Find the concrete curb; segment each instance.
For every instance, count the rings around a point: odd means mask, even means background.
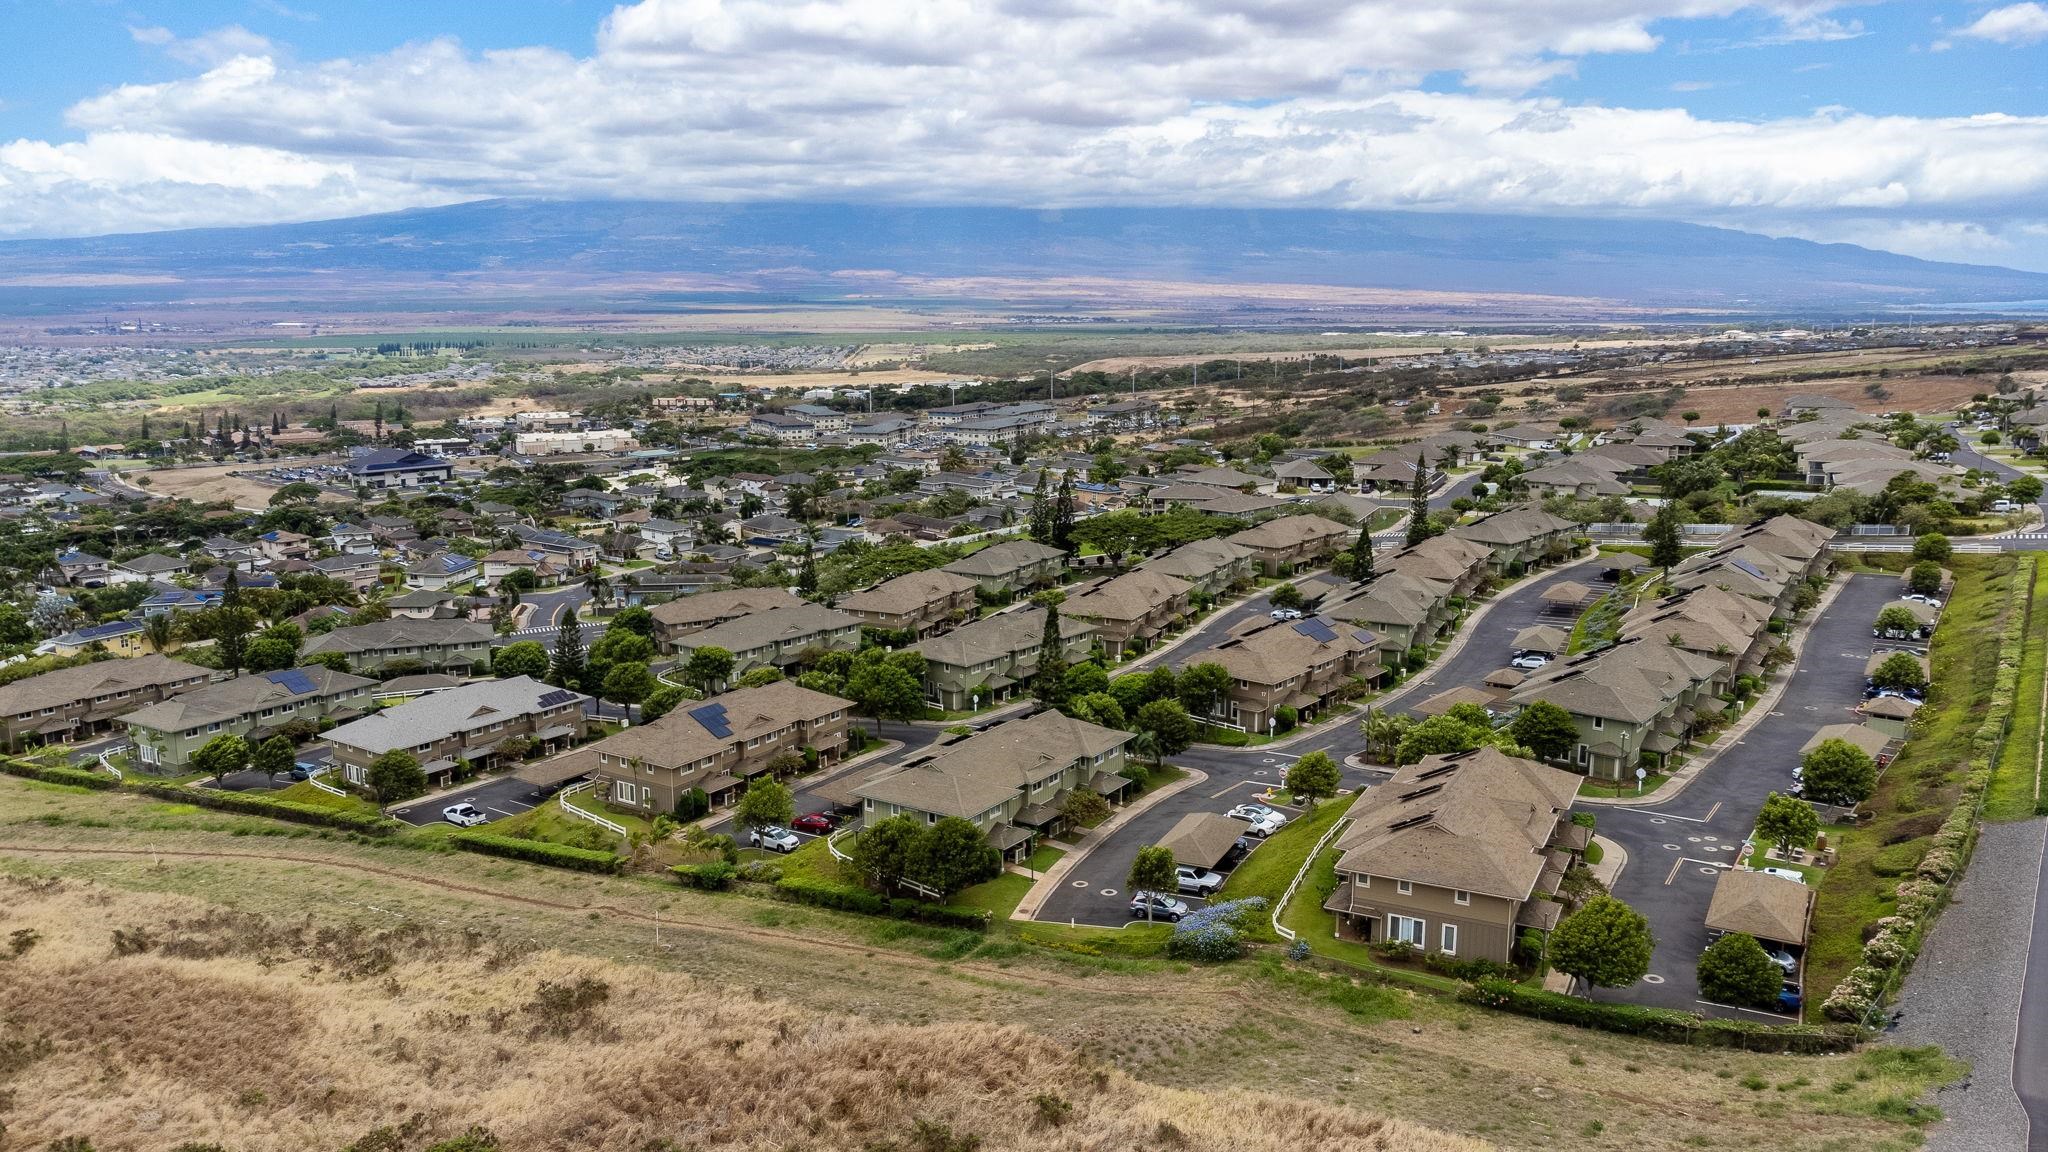
[[[1594,877],[1610,889],[1629,862],[1630,857],[1626,849],[1614,840],[1596,834],[1591,840],[1602,847],[1602,862],[1598,865],[1589,867]]]
[[[1846,578],[1833,582],[1808,615],[1807,622],[1789,642],[1794,654],[1789,666],[1795,671],[1783,677],[1755,702],[1740,720],[1723,733],[1722,741],[1709,752],[1695,758],[1656,791],[1639,797],[1580,797],[1579,803],[1616,807],[1645,807],[1661,804],[1681,794],[1697,777],[1746,736],[1747,732],[1771,712],[1790,684],[1811,631],[1811,621],[1823,615],[1850,581]]]
[[[1187,775],[1181,780],[1149,793],[1139,801],[1122,809],[1102,824],[1088,831],[1076,848],[1044,872],[1020,900],[1009,918],[1020,921],[1032,921],[1048,895],[1059,887],[1067,875],[1128,821],[1145,812],[1160,801],[1208,780],[1208,775],[1196,769],[1183,767]]]

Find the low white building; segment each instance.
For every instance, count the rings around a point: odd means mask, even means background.
[[[594,430],[555,432],[522,432],[515,436],[515,449],[520,455],[535,456],[578,453],[631,451],[639,448],[640,444],[630,431],[621,429],[598,429]]]

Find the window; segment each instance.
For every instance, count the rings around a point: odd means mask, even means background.
[[[1397,892],[1402,895],[1412,895],[1413,891],[1413,887],[1412,882],[1405,880],[1397,880]]]
[[[1365,888],[1370,888],[1371,878],[1370,874],[1359,874],[1357,882],[1358,887]]]
[[[619,781],[614,783],[614,797],[622,803],[632,803],[634,799],[634,785],[628,782]]]
[[[1592,720],[1592,727],[1596,730],[1604,730],[1604,718],[1596,716]]]
[[[1388,942],[1402,941],[1418,948],[1424,947],[1426,923],[1421,919],[1397,915],[1389,915],[1384,937]]]
[[[1440,926],[1440,951],[1447,956],[1453,956],[1457,955],[1458,939],[1458,925],[1445,923]]]
[[[1590,758],[1589,750],[1587,745],[1582,743],[1577,746],[1577,763],[1582,766],[1589,764]]]

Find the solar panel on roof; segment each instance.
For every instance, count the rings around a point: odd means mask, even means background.
[[[1738,559],[1731,561],[1732,565],[1749,575],[1760,580],[1767,579],[1764,574],[1756,566],[1745,560]]]
[[[714,736],[723,739],[732,736],[724,705],[714,703],[703,705],[689,711],[689,715]]]
[[[295,668],[266,673],[266,679],[294,694],[308,693],[316,690],[316,685],[308,673],[301,669]]]
[[[1336,632],[1323,620],[1311,618],[1295,623],[1294,628],[1298,633],[1314,640],[1319,643],[1328,643],[1336,638]]]
[[[556,689],[543,694],[536,702],[536,706],[544,708],[551,707],[568,702],[576,697],[577,693],[568,690]]]

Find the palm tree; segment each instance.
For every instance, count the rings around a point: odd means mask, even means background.
[[[1376,749],[1381,753],[1380,762],[1391,762],[1395,756],[1397,747],[1409,724],[1405,717],[1382,710],[1370,710],[1361,724],[1361,731],[1367,742],[1368,753]]]
[[[161,612],[145,618],[144,625],[144,635],[153,652],[166,653],[172,641],[174,629],[170,612]]]
[[[601,568],[593,566],[587,573],[583,582],[584,589],[601,608],[606,601],[609,593],[609,584]]]
[[[1126,746],[1129,753],[1143,759],[1149,759],[1156,768],[1161,762],[1163,753],[1159,742],[1154,733],[1144,730],[1133,732]]]

